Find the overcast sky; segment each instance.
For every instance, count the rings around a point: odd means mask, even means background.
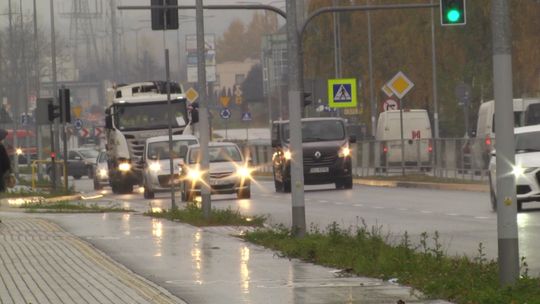
[[[139,41],[152,40],[163,41],[162,34],[150,31],[150,13],[141,11],[118,11],[118,23],[126,32],[125,42],[128,47],[130,43],[134,43],[135,33],[132,29],[139,29]],[[205,33],[213,33],[217,36],[221,35],[228,26],[237,17],[246,23],[250,21],[253,13],[249,11],[207,11],[205,15]],[[68,37],[69,33],[70,19],[69,13],[72,9],[72,0],[54,0],[55,24],[57,31]],[[99,19],[94,20],[95,27],[99,35],[107,35],[103,32],[110,32],[110,20],[108,16],[110,0],[87,0],[92,9],[96,3],[102,3],[104,10],[103,16]],[[185,41],[184,35],[195,34],[194,11],[180,12],[180,41]],[[50,26],[50,0],[36,0],[38,15],[38,23],[40,27],[49,30]],[[285,0],[238,1],[234,0],[205,0],[203,4],[223,4],[258,3],[269,4],[284,8]],[[11,0],[13,13],[18,13],[19,3],[22,2],[23,13],[31,18],[33,6],[33,0]],[[8,10],[8,0],[0,0],[0,28],[7,29],[8,19],[6,14]],[[116,0],[118,5],[149,5],[150,0]],[[168,31],[168,41],[172,41],[176,48],[177,31]],[[180,0],[182,5],[195,5],[194,0],[188,1]]]

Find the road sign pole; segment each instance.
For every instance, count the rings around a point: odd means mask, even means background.
[[[68,159],[67,135],[66,130],[67,118],[69,115],[67,112],[67,108],[68,108],[66,103],[69,102],[68,98],[69,98],[66,94],[66,89],[64,85],[62,85],[60,93],[60,100],[61,112],[62,114],[60,119],[62,123],[63,148],[63,161],[65,170],[61,170],[65,173],[63,174],[64,178],[64,187],[66,192],[68,189],[68,179],[67,175]]]
[[[201,187],[202,209],[204,218],[209,219],[211,212],[211,199],[209,186],[209,176],[208,172],[209,168],[209,155],[208,151],[209,135],[209,119],[208,104],[206,86],[205,51],[204,24],[203,0],[196,0],[196,25],[198,69],[198,83],[200,95],[200,136],[201,158],[202,183]]]
[[[513,99],[512,76],[511,31],[508,0],[492,0],[492,17],[493,57],[496,137],[497,209],[497,216],[499,279],[502,286],[514,284],[519,277],[519,259],[516,194],[515,179],[512,168],[515,164],[515,152],[513,116]]]
[[[175,112],[173,108],[171,103],[170,82],[170,70],[169,53],[169,49],[165,49],[165,57],[166,83],[167,96],[168,112],[168,131],[169,153],[170,181],[171,187],[171,209],[176,211],[177,207],[175,197],[174,176],[175,178],[174,170],[173,157],[172,159],[173,151],[173,145],[172,124],[173,116]],[[164,13],[165,27],[167,24],[167,15],[168,14]],[[168,10],[164,10],[165,12]]]
[[[400,128],[401,148],[401,159],[402,175],[405,175],[405,151],[404,132],[403,113],[403,99],[399,99],[400,111]]]

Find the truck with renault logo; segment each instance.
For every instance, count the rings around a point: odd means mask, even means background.
[[[356,142],[356,137],[348,135],[345,119],[340,118],[305,118],[301,120],[302,128],[302,135],[304,178],[305,185],[334,184],[337,189],[351,189],[353,185],[351,153],[351,144]],[[273,149],[272,164],[276,192],[291,192],[291,180],[290,163],[292,158],[289,139],[290,132],[289,121],[274,121],[271,132],[271,142]]]
[[[188,104],[181,85],[170,82],[170,97],[172,110],[168,107],[167,94],[167,83],[163,81],[149,81],[117,86],[109,91],[109,104],[105,111],[106,139],[106,149],[108,161],[108,175],[113,193],[129,193],[133,191],[133,186],[142,184],[142,171],[143,165],[142,161],[146,139],[152,137],[167,135],[169,113],[173,114],[172,121],[172,131],[174,135],[187,133],[191,134],[189,130],[197,119],[197,115],[191,115],[188,110]]]

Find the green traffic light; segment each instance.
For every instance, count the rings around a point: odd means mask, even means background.
[[[459,21],[459,20],[461,16],[461,12],[457,9],[452,9],[447,12],[447,19],[448,21],[453,23]]]

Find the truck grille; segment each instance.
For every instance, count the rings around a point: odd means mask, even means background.
[[[171,175],[160,175],[159,174],[158,179],[160,186],[165,187],[167,187],[171,185],[170,180]],[[175,174],[174,176],[175,184],[177,184],[178,183],[180,179],[180,175],[179,174]]]
[[[322,154],[320,158],[316,158],[313,154],[308,155],[304,155],[304,157],[303,161],[304,165],[316,165],[329,166],[334,164],[338,157],[337,153],[325,153],[321,152],[321,154]]]
[[[532,191],[532,189],[527,185],[517,185],[516,189],[516,193],[519,195],[527,194],[528,193]]]

